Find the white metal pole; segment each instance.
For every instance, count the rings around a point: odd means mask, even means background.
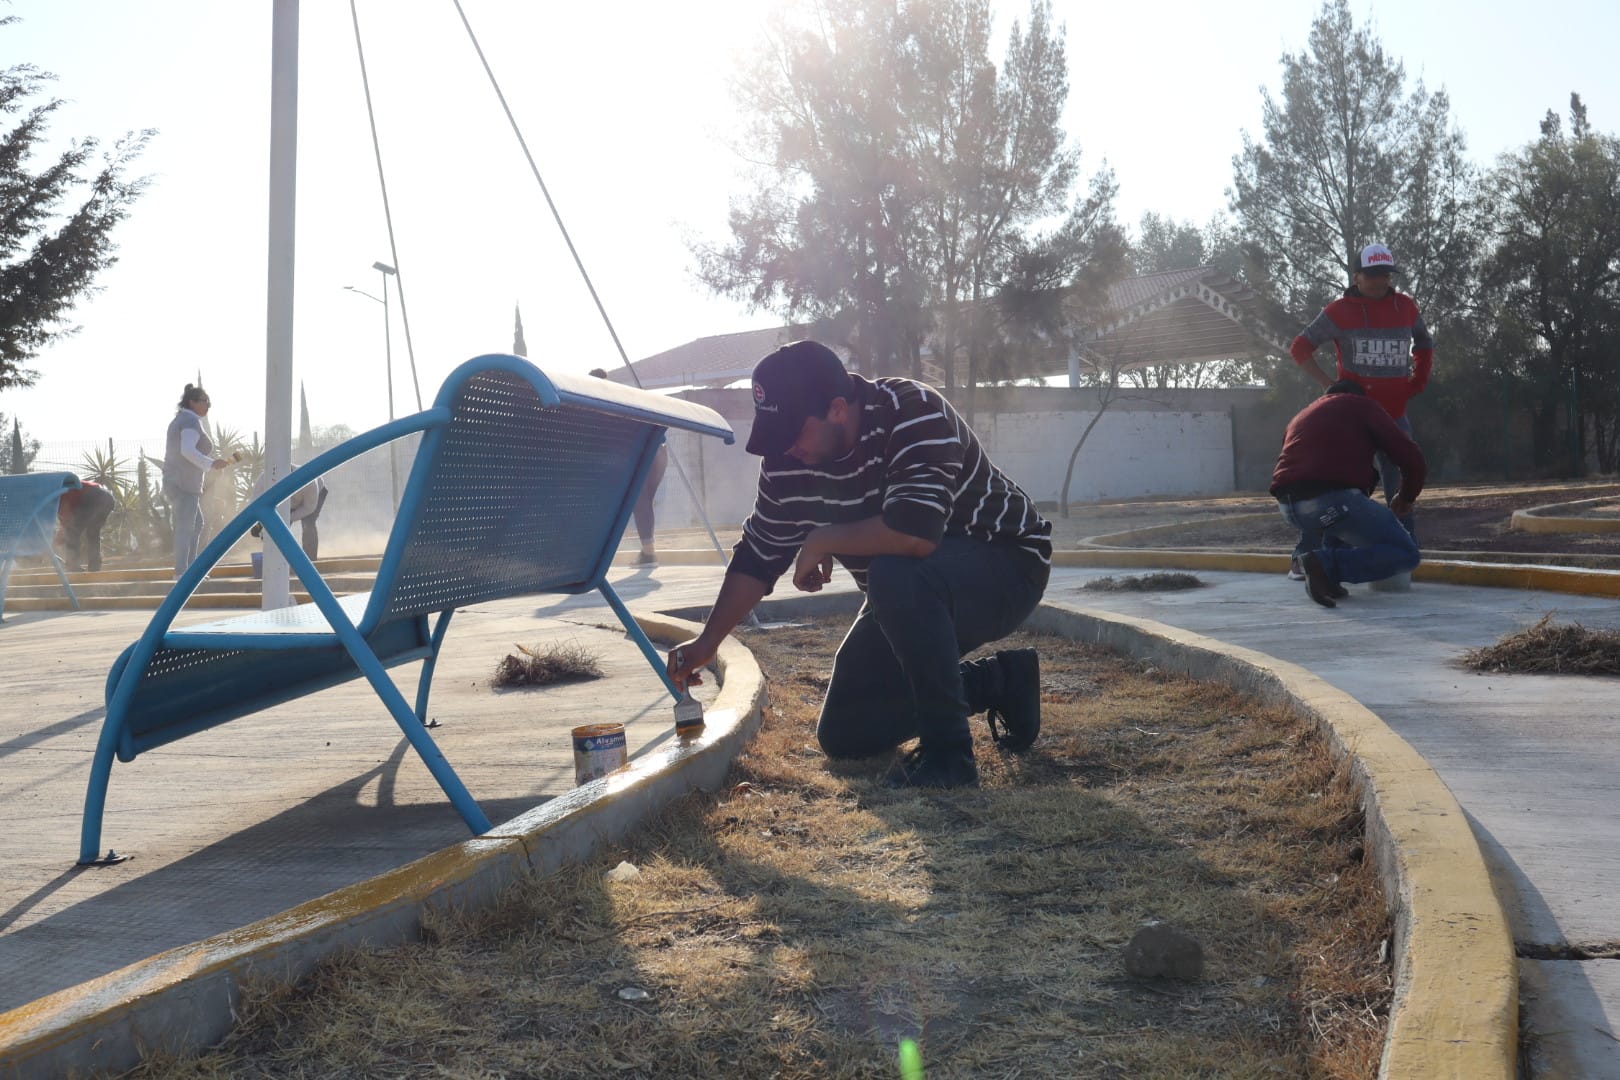
[[[299,0],[274,0],[272,21],[271,124],[269,184],[265,454],[267,486],[288,475],[291,465],[292,399],[292,353],[294,310],[294,244],[296,189],[298,37]],[[264,545],[262,608],[269,611],[291,604],[288,564],[273,543]]]

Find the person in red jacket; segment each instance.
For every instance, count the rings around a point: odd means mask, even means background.
[[[1337,352],[1337,380],[1353,380],[1410,436],[1413,430],[1406,415],[1408,402],[1425,388],[1432,368],[1433,340],[1413,299],[1393,288],[1392,275],[1401,273],[1388,246],[1374,243],[1363,248],[1353,269],[1353,284],[1340,299],[1331,302],[1293,341],[1289,350],[1295,361],[1325,387],[1334,382],[1313,359],[1316,349],[1331,340]],[[1402,483],[1398,463],[1380,453],[1376,464],[1382,475],[1385,501],[1391,504]],[[1316,543],[1307,532],[1296,547],[1290,577],[1300,578],[1299,557]],[[1400,521],[1415,538],[1415,520],[1409,512]]]
[[[1348,595],[1340,583],[1377,581],[1414,569],[1421,560],[1416,542],[1397,517],[1410,512],[1426,480],[1426,465],[1419,447],[1376,402],[1370,400],[1360,382],[1347,379],[1330,384],[1326,394],[1300,411],[1289,424],[1270,488],[1284,518],[1305,536],[1316,537],[1317,547],[1300,555],[1309,597],[1327,608]],[[1369,498],[1376,476],[1372,462],[1376,452],[1386,455],[1400,470],[1401,483],[1388,508]]]
[[[87,559],[89,572],[99,572],[102,568],[101,541],[102,529],[116,505],[116,499],[109,490],[91,481],[83,481],[81,488],[66,491],[58,500],[58,522],[69,568],[77,572],[85,569]]]

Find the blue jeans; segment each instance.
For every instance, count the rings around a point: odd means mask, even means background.
[[[200,502],[201,495],[168,490],[167,495],[171,506],[174,538],[174,568],[176,580],[180,577],[195,559],[204,525]]]
[[[1333,581],[1356,583],[1380,580],[1415,568],[1422,559],[1415,541],[1387,507],[1375,502],[1357,489],[1342,489],[1303,499],[1281,498],[1278,505],[1285,520],[1305,534],[1308,530],[1323,538],[1315,553]]]
[[[831,757],[862,757],[885,752],[916,736],[930,749],[972,745],[968,716],[992,703],[969,700],[978,692],[965,685],[961,657],[979,646],[1013,633],[1039,604],[1051,571],[1033,555],[1010,546],[960,537],[946,537],[929,557],[877,556],[870,564],[866,599],[839,648],[816,731],[821,747]]]

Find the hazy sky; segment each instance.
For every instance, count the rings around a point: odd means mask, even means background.
[[[53,136],[113,139],[134,128],[160,129],[139,167],[154,183],[117,234],[122,258],[74,320],[84,328],[37,358],[38,385],[0,393],[0,407],[42,440],[160,439],[183,385],[202,369],[216,424],[252,432],[263,428],[270,0],[12,0],[21,23],[0,29],[0,64],[29,62],[59,75]],[[776,317],[709,296],[691,277],[687,237],[720,237],[739,165],[727,142],[736,125],[726,91],[735,56],[761,34],[759,0],[657,0],[579,4],[462,0],[632,360],[702,336],[777,324]],[[576,275],[450,0],[360,0],[359,9],[424,400],[460,360],[511,347],[513,303],[521,304],[531,358],[572,371],[617,364],[616,353]],[[1309,0],[1174,0],[1137,4],[1056,0],[1055,16],[1067,24],[1073,88],[1066,123],[1090,171],[1106,158],[1120,179],[1119,213],[1131,224],[1147,209],[1200,223],[1222,208],[1242,130],[1259,131],[1260,86],[1277,87],[1280,54],[1302,48],[1317,5]],[[295,377],[307,385],[313,423],[368,427],[386,417],[382,306],[342,287],[381,293],[373,261],[390,259],[347,2],[308,0],[302,3]],[[1620,88],[1611,53],[1620,35],[1620,6],[1609,0],[1547,0],[1531,5],[1490,0],[1352,0],[1358,20],[1372,19],[1387,48],[1432,89],[1443,87],[1479,161],[1534,139],[1541,115],[1581,91],[1599,130],[1620,131]],[[415,411],[397,294],[392,296],[396,412]],[[1000,2],[1000,30],[1027,5]]]

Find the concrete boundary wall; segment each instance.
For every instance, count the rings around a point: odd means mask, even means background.
[[[700,737],[647,754],[624,771],[576,788],[474,838],[242,928],[171,950],[0,1015],[0,1076],[8,1080],[37,1080],[134,1067],[146,1047],[185,1053],[213,1045],[232,1029],[243,981],[251,977],[294,981],[342,949],[373,947],[416,939],[426,908],[492,906],[504,889],[530,873],[543,874],[584,858],[639,826],[653,812],[691,791],[716,788],[759,725],[764,695],[763,677],[750,652],[734,640],[724,644],[716,660],[722,684]],[[637,615],[637,620],[652,639],[672,643],[694,636],[702,627],[665,618]]]
[[[1238,489],[1233,409],[1210,392],[1162,401],[1123,400],[1110,406],[1089,435],[1076,463],[1069,496],[1075,502],[1147,496],[1210,496],[1230,493]],[[1097,411],[1092,395],[1065,391],[1014,396],[989,396],[972,423],[989,457],[1038,502],[1054,503],[1059,499],[1070,453]],[[760,461],[744,450],[752,423],[751,402],[746,391],[704,391],[686,396],[721,411],[736,432],[736,444],[727,446],[683,432],[670,432],[668,444],[717,530],[729,534],[751,511]],[[672,467],[655,496],[654,507],[659,527],[693,527],[703,524],[694,501]]]

